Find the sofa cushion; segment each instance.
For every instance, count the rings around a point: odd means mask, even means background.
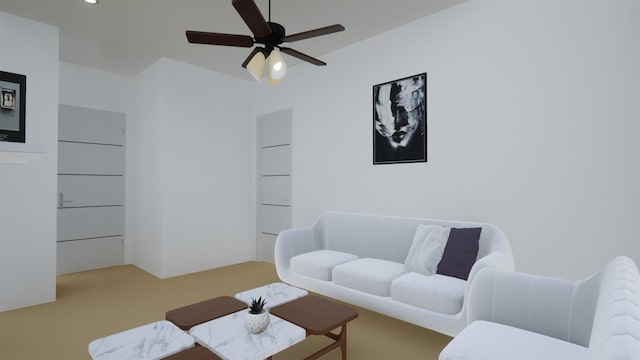
[[[358,259],[358,256],[342,252],[330,250],[319,250],[298,255],[291,258],[290,263],[291,269],[296,272],[304,275],[322,280],[331,281],[332,279],[332,271],[335,266],[357,259]]]
[[[414,272],[410,272],[399,277],[394,280],[391,285],[391,296],[394,300],[411,305],[438,312],[449,314],[456,314],[461,311],[463,303],[466,285],[466,281],[453,277],[438,275],[427,276]]]
[[[587,348],[562,340],[521,329],[497,323],[482,321],[476,321],[468,326],[449,343],[442,351],[439,356],[439,360],[488,359],[570,359],[575,360],[593,358]]]
[[[409,271],[414,271],[426,275],[431,275],[435,274],[438,265],[442,257],[445,245],[449,235],[450,228],[437,225],[428,225],[420,224],[417,228],[409,252],[405,261],[405,265]]]
[[[334,267],[332,276],[334,283],[357,290],[376,295],[383,296],[390,296],[391,282],[396,278],[406,273],[407,271],[402,263],[398,263],[386,260],[370,258],[361,258]]]
[[[466,280],[472,267],[476,260],[479,247],[479,239],[482,228],[452,228],[440,262],[436,272],[438,274],[455,277]]]

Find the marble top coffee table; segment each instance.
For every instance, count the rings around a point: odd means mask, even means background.
[[[294,287],[284,283],[273,283],[235,294],[235,298],[249,305],[252,299],[256,299],[260,297],[266,300],[265,310],[308,295],[308,291]]]
[[[358,311],[354,308],[323,298],[313,295],[309,295],[304,297],[285,303],[271,309],[272,314],[304,328],[308,336],[313,335],[322,335],[334,340],[333,342],[309,356],[304,359],[309,360],[317,359],[337,348],[341,349],[342,360],[347,360],[347,323],[358,317]],[[341,329],[337,334],[331,331]]]
[[[307,291],[281,283],[274,283],[238,293],[235,297],[223,296],[172,310],[166,313],[166,319],[171,321],[183,329],[191,329],[190,334],[202,345],[223,359],[262,359],[267,358],[301,341],[306,337],[313,335],[322,335],[335,340],[305,359],[316,359],[335,349],[341,349],[342,359],[346,360],[347,350],[347,323],[359,317],[356,309],[325,299],[313,295],[309,295]],[[251,300],[259,297],[266,299],[270,314],[270,324],[265,332],[255,335],[248,332],[244,326],[244,316]],[[340,330],[337,334],[333,330]]]
[[[262,334],[250,334],[244,326],[244,317],[247,310],[243,310],[195,326],[189,330],[190,335],[194,337],[199,344],[205,347],[224,359],[244,359],[248,360],[255,359],[266,359],[281,351],[282,351],[306,338],[306,330],[278,317],[270,315],[270,324]]]
[[[89,353],[94,360],[113,360],[130,359],[149,360],[160,359],[179,352],[194,346],[194,339],[172,323],[166,320],[162,320],[101,338],[91,342],[88,347]]]
[[[179,327],[184,330],[188,330],[194,326],[247,308],[247,304],[231,296],[222,296],[171,310],[166,312],[165,318]]]

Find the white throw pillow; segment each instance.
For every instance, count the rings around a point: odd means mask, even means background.
[[[437,225],[421,225],[417,227],[411,247],[405,261],[405,266],[408,270],[420,273],[428,276],[436,273],[437,267],[442,257],[449,234],[450,228]]]

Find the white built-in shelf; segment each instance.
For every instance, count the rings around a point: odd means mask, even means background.
[[[46,149],[43,145],[28,143],[8,142],[0,141],[0,164],[24,164],[44,154]]]

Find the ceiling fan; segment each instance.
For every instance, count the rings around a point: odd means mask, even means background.
[[[262,44],[263,47],[257,46],[242,63],[242,67],[247,69],[254,78],[260,81],[266,58],[270,59],[269,81],[273,83],[281,81],[286,71],[286,65],[278,51],[318,66],[323,66],[327,63],[288,47],[279,46],[285,42],[293,42],[338,32],[346,30],[343,25],[336,24],[286,36],[284,26],[271,21],[271,0],[269,0],[269,21],[265,20],[254,0],[232,0],[232,4],[252,32],[254,36],[194,31],[189,30],[185,32],[189,43],[241,47],[251,47],[255,44]]]

